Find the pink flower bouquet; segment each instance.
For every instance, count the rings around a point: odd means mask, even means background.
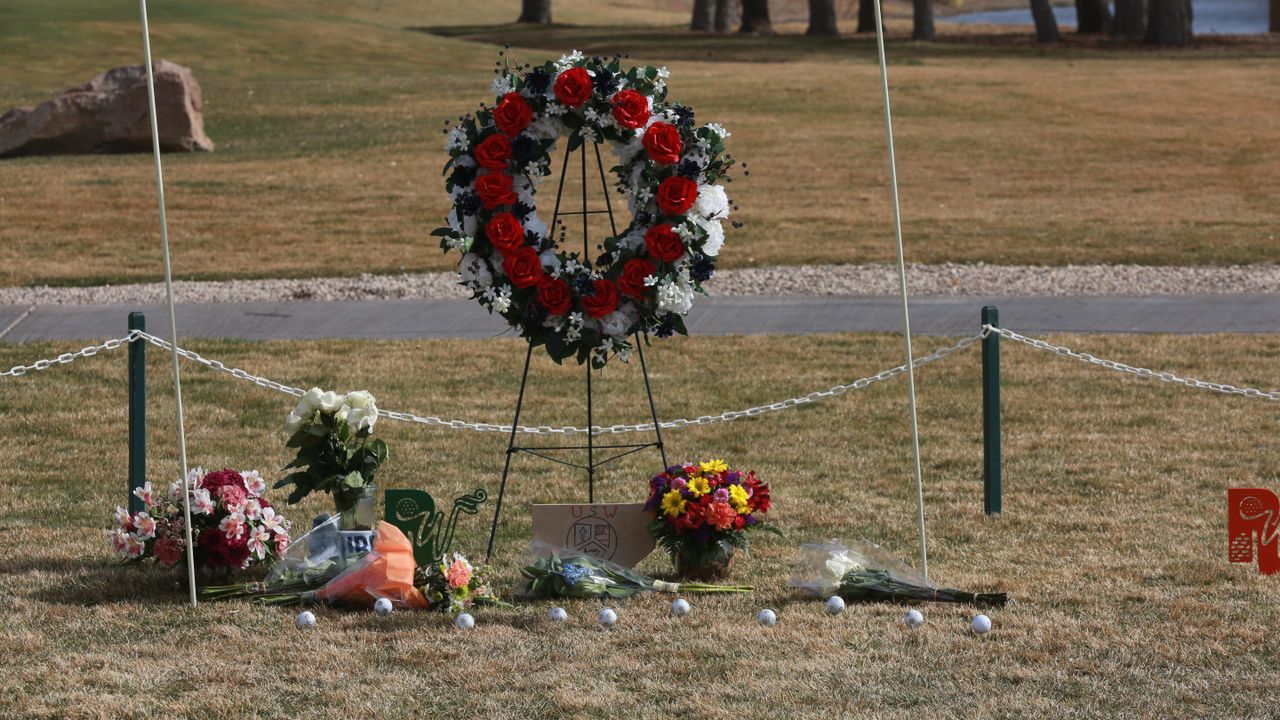
[[[245,569],[279,555],[289,544],[290,524],[263,496],[267,484],[257,471],[238,472],[230,469],[209,472],[197,467],[189,473],[188,484],[196,567],[212,569]],[[116,527],[111,531],[111,545],[117,555],[126,560],[154,558],[162,564],[172,566],[182,562],[186,553],[181,481],[174,481],[165,496],[156,495],[150,482],[133,492],[143,502],[144,510],[132,514],[119,506],[115,512]]]

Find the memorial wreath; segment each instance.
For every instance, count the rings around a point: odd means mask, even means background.
[[[723,144],[729,133],[718,124],[695,125],[693,108],[667,100],[667,69],[648,66],[621,70],[620,58],[586,57],[576,52],[536,67],[502,64],[492,86],[497,103],[464,117],[447,132],[446,187],[454,203],[445,227],[435,230],[444,251],[460,250],[459,279],[485,308],[500,315],[533,345],[543,345],[556,363],[570,357],[602,368],[613,355],[626,362],[633,348],[627,339],[639,332],[663,337],[686,332],[683,321],[703,283],[711,278],[725,237],[721,222],[729,216],[730,202],[723,187],[734,162]],[[538,215],[536,188],[550,173],[551,155],[560,139],[567,137],[568,151],[585,150],[584,142],[609,143],[614,154],[617,188],[627,199],[632,218],[623,231],[604,240],[602,254],[593,259],[558,247],[554,232]]]

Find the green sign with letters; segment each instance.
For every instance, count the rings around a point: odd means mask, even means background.
[[[446,521],[444,512],[437,509],[435,499],[427,492],[414,489],[388,489],[384,495],[385,520],[404,532],[413,545],[415,561],[421,567],[440,561],[442,555],[449,552],[460,513],[477,514],[479,505],[487,499],[487,493],[480,489],[456,499]]]

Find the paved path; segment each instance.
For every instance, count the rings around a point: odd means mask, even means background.
[[[915,334],[962,335],[978,331],[980,309],[985,303],[999,306],[1002,325],[1021,332],[1194,333],[1231,332],[1280,334],[1280,295],[1137,296],[1133,297],[917,297],[912,300],[912,327]],[[384,301],[284,302],[179,305],[176,312],[182,337],[251,339],[320,338],[483,338],[502,334],[507,327],[471,301],[388,300]],[[826,297],[727,297],[699,299],[689,319],[690,332],[699,335],[736,334],[791,334],[851,331],[901,331],[900,301],[892,297]],[[160,306],[101,305],[97,306],[0,306],[0,339],[6,342],[98,339],[126,334],[128,312],[139,309],[147,313],[149,331],[163,336],[168,334],[167,315]]]

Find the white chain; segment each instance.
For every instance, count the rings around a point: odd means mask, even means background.
[[[660,422],[659,428],[670,429],[731,421],[807,404],[844,394],[851,390],[863,389],[875,383],[890,379],[907,371],[904,364],[844,385],[839,385],[803,396],[743,410],[725,412],[718,415]],[[511,433],[511,426],[486,423],[476,423],[379,409],[379,416],[399,421],[445,428],[486,432]],[[303,390],[257,376],[236,368],[229,368],[219,361],[207,359],[193,351],[179,348],[178,355],[213,369],[222,371],[265,388],[274,389],[293,396],[303,396]],[[939,360],[982,339],[986,332],[962,339],[954,345],[944,347],[929,355],[914,360],[913,365],[919,367]],[[572,426],[521,426],[516,427],[518,433],[545,435],[587,434],[588,429]],[[631,425],[593,426],[590,431],[593,435],[616,434],[653,431],[655,425],[651,422]],[[138,337],[167,350],[171,347],[170,342],[144,332],[138,332]]]
[[[114,350],[127,343],[131,343],[138,338],[137,331],[131,331],[129,335],[108,340],[101,344],[84,348],[77,352],[71,353],[65,353],[52,359],[41,359],[30,365],[16,366],[8,370],[0,373],[0,378],[7,377],[18,377],[24,375],[33,370],[42,371],[54,366],[68,364],[81,358],[90,357],[104,350]]]
[[[914,360],[913,365],[919,367],[942,359],[977,342],[993,332],[1010,340],[1090,364],[1146,378],[1222,393],[1275,401],[1280,401],[1280,390],[1267,391],[1212,382],[1136,367],[1055,345],[1002,328],[986,325],[982,332]],[[660,429],[672,429],[726,422],[792,408],[843,395],[895,377],[907,371],[903,364],[848,383],[769,404],[694,418],[659,422]],[[30,365],[20,365],[0,373],[0,378],[22,376],[33,370],[41,371],[141,340],[166,350],[171,348],[171,342],[145,332],[135,330],[124,336],[49,359],[39,360]],[[205,357],[191,350],[178,348],[181,357],[256,385],[296,397],[305,394],[302,389],[268,379]],[[512,428],[508,425],[451,420],[396,411],[380,410],[378,415],[394,420],[430,426],[481,432],[510,433]],[[649,423],[594,426],[589,431],[594,435],[652,432],[655,424]],[[589,430],[580,427],[521,426],[515,429],[524,434],[557,435],[585,434]]]
[[[1280,389],[1268,392],[1252,388],[1242,387],[1179,376],[1170,372],[1159,372],[1097,357],[1092,354],[1074,351],[1068,348],[1055,345],[1002,328],[986,325],[983,332],[994,332],[1005,338],[1062,356],[1071,357],[1086,363],[1131,374],[1143,378],[1152,378],[1166,382],[1233,395],[1237,395],[1275,401],[1280,401]]]

